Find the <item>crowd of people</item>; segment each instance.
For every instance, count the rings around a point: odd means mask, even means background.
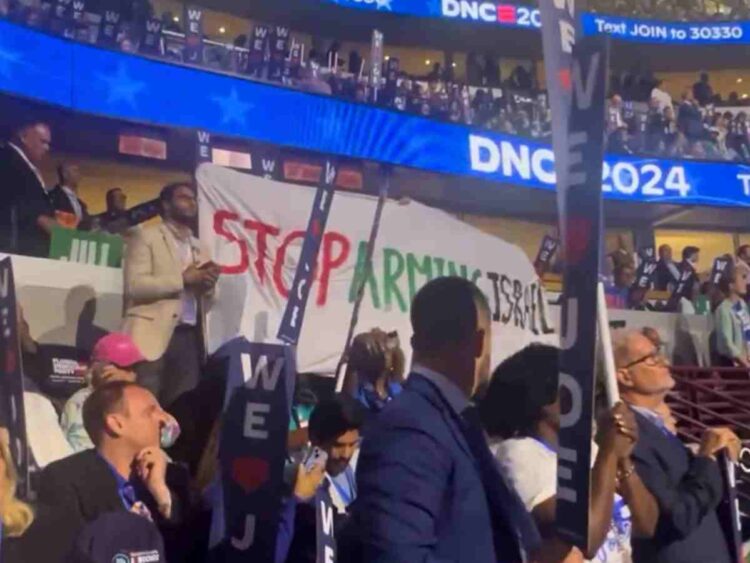
[[[282,496],[274,510],[278,524],[273,560],[278,563],[318,561],[315,500],[322,489],[331,497],[338,560],[345,562],[442,560],[471,563],[504,561],[727,562],[733,560],[715,511],[724,494],[717,455],[725,450],[736,460],[740,440],[728,429],[707,429],[695,452],[679,441],[666,398],[675,384],[662,350],[640,331],[617,334],[613,343],[617,383],[623,402],[613,406],[600,396],[591,479],[591,535],[585,550],[556,532],[558,438],[563,400],[559,393],[559,349],[539,344],[528,345],[491,370],[492,314],[484,294],[466,278],[442,277],[425,284],[410,303],[412,364],[407,368],[399,334],[375,328],[356,336],[348,353],[343,392],[317,390],[299,373],[290,409],[288,451]],[[31,494],[19,491],[14,457],[0,434],[0,553],[7,562],[117,561],[120,554],[149,561],[221,561],[230,540],[210,541],[213,518],[223,481],[219,456],[227,378],[225,363],[205,359],[201,318],[214,299],[221,270],[194,234],[198,206],[192,184],[180,182],[165,186],[159,195],[161,222],[134,229],[128,236],[123,274],[125,309],[120,331],[101,336],[91,350],[84,384],[66,396],[50,397],[44,392],[46,373],[34,369],[37,349],[20,307],[17,312],[24,366],[28,445],[31,458]],[[38,168],[50,147],[50,127],[34,121],[19,128],[0,156],[0,180],[7,196],[0,211],[2,250],[46,257],[47,232],[60,222]],[[725,297],[716,309],[721,355],[734,365],[749,366],[747,342],[735,333],[750,334],[750,316],[744,301],[750,265],[737,263],[718,285]],[[687,267],[698,262],[698,248],[684,249],[684,264],[673,264],[670,249],[661,247],[654,282],[660,289],[685,282]],[[61,165],[58,198],[71,206],[67,213],[83,222],[86,206],[75,197],[76,168]],[[625,262],[613,257],[618,280]],[[10,413],[0,411],[0,426],[7,425]],[[742,248],[740,259],[750,261],[750,248]]]
[[[717,258],[710,273],[701,274],[696,270],[701,250],[696,246],[687,246],[683,248],[680,262],[674,260],[672,246],[660,245],[656,258],[640,257],[641,266],[636,267],[634,257],[625,251],[614,252],[610,257],[613,273],[610,283],[606,289],[608,308],[677,313],[685,315],[713,316],[714,331],[710,340],[711,364],[720,367],[750,367],[750,310],[747,303],[750,298],[750,245],[741,245],[735,255],[728,254]],[[648,297],[651,289],[660,292],[661,298]]]
[[[725,450],[736,458],[740,440],[727,429],[707,429],[695,453],[680,442],[665,398],[675,384],[662,351],[640,331],[616,334],[614,345],[618,385],[623,401],[612,408],[600,403],[592,473],[591,540],[583,551],[555,532],[557,446],[562,402],[558,393],[559,349],[535,343],[510,356],[491,373],[485,361],[491,314],[485,297],[472,283],[461,278],[437,278],[420,290],[411,305],[413,362],[407,378],[398,335],[375,329],[356,336],[350,349],[344,392],[316,394],[300,378],[293,402],[284,490],[277,509],[278,527],[273,559],[276,563],[317,561],[316,511],[312,501],[322,489],[331,496],[338,561],[415,561],[435,558],[466,563],[505,561],[732,561],[716,512],[724,491],[716,454]],[[4,526],[0,550],[6,561],[111,561],[118,553],[149,555],[148,561],[221,561],[226,544],[209,545],[209,529],[221,474],[217,457],[225,380],[201,362],[199,380],[176,397],[165,383],[179,374],[172,366],[155,377],[134,336],[125,332],[105,335],[92,350],[85,387],[69,398],[63,409],[62,427],[50,422],[43,433],[29,433],[34,497],[17,498],[15,465],[5,440],[0,439],[0,518]],[[30,373],[25,398],[40,394]],[[57,439],[69,445],[45,457]]]
[[[615,0],[592,0],[588,5],[588,9],[605,14],[613,14],[627,16],[635,18],[648,18],[678,21],[688,21],[737,20],[750,18],[750,5],[744,0]]]
[[[750,158],[750,123],[746,112],[736,108],[744,105],[744,100],[740,100],[736,93],[732,93],[726,102],[714,93],[708,73],[701,73],[698,81],[683,93],[678,103],[662,88],[664,83],[652,77],[635,78],[627,74],[624,81],[612,79],[612,95],[608,101],[607,120],[608,150],[612,153],[649,155],[702,160],[718,160],[747,162]],[[734,112],[727,109],[722,110],[722,105],[735,108]]]
[[[424,76],[409,75],[401,69],[397,58],[384,60],[378,83],[373,82],[370,67],[358,51],[343,52],[340,43],[334,40],[326,51],[311,50],[307,53],[287,37],[283,43],[284,52],[278,61],[267,47],[258,60],[248,48],[253,39],[243,33],[230,44],[204,39],[201,59],[188,61],[183,29],[170,12],[157,17],[148,1],[120,7],[122,20],[115,31],[114,46],[121,49],[237,73],[254,79],[282,83],[286,86],[452,122],[470,125],[529,138],[550,141],[551,117],[546,92],[538,82],[533,63],[517,66],[508,77],[501,76],[499,58],[495,54],[471,52],[466,56],[464,78],[457,79],[453,63],[436,63]],[[736,110],[749,102],[733,91],[723,99],[711,86],[706,73],[676,101],[652,73],[626,72],[612,76],[608,109],[608,150],[615,153],[647,155],[706,160],[750,161],[750,123],[746,111]],[[58,29],[62,25],[49,12],[11,1],[0,13],[16,21]],[[615,10],[667,10],[672,17],[687,10],[702,9],[703,3],[665,1],[623,3],[614,6]],[[69,32],[81,41],[98,42],[101,27],[80,15]],[[147,39],[149,22],[158,22],[159,37]],[[738,1],[731,10],[741,10],[745,0]],[[92,4],[86,7],[93,15],[96,7]],[[722,106],[733,107],[734,111],[722,110]]]
[[[82,178],[78,165],[61,161],[56,167],[57,184],[49,186],[44,180],[40,171],[49,153],[52,135],[49,125],[40,121],[35,121],[18,126],[9,141],[0,146],[0,176],[4,190],[4,202],[13,213],[4,213],[0,221],[0,237],[4,248],[20,254],[48,258],[50,251],[50,243],[54,228],[73,229],[117,235],[123,235],[136,225],[154,215],[151,202],[129,209],[127,203],[127,194],[119,187],[108,188],[105,193],[106,211],[93,215],[89,213],[88,206],[80,197],[78,191]]]

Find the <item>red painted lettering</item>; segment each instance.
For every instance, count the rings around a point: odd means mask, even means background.
[[[300,230],[296,230],[289,233],[278,248],[276,253],[276,257],[274,267],[273,280],[277,291],[283,298],[287,299],[289,295],[289,291],[284,282],[283,276],[283,272],[285,265],[287,247],[296,239],[304,239],[305,231]]]
[[[348,239],[340,233],[336,232],[327,232],[324,236],[323,241],[320,284],[318,289],[317,302],[317,306],[325,306],[327,299],[327,294],[332,270],[342,265],[349,256],[351,245]],[[334,246],[338,245],[338,254],[334,254]]]
[[[279,235],[280,229],[271,225],[266,224],[261,221],[257,221],[249,219],[244,222],[245,228],[252,231],[257,231],[256,254],[256,258],[254,262],[255,268],[258,275],[259,283],[265,284],[266,274],[265,262],[268,246],[268,240],[267,238],[269,234],[274,237]]]
[[[237,245],[239,250],[239,263],[232,265],[221,265],[221,272],[224,274],[240,274],[246,272],[249,266],[249,257],[247,241],[236,236],[226,227],[226,221],[238,221],[240,216],[236,213],[224,210],[217,210],[214,215],[213,227],[216,234]]]

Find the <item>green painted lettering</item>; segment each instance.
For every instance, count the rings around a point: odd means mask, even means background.
[[[411,302],[419,288],[433,279],[432,264],[432,259],[428,256],[424,256],[421,262],[413,253],[407,253],[406,258],[406,264],[409,288],[409,301]],[[417,280],[417,273],[427,279],[421,280]]]
[[[374,308],[380,309],[381,305],[377,281],[373,273],[373,269],[367,267],[367,241],[361,241],[359,245],[356,266],[349,293],[349,302],[352,303],[356,300],[358,290],[361,284],[365,284],[369,289],[372,302]]]
[[[434,257],[432,259],[434,264],[436,268],[435,277],[440,278],[445,276],[444,270],[445,262],[444,258]]]
[[[395,300],[397,305],[403,314],[409,309],[402,293],[398,286],[398,280],[403,275],[405,268],[405,261],[403,255],[397,250],[390,248],[384,248],[384,266],[383,283],[384,303],[386,308],[389,308]]]

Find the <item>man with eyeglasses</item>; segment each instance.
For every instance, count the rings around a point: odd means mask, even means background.
[[[659,514],[652,536],[633,539],[634,562],[648,561],[690,563],[729,563],[732,559],[715,510],[724,496],[722,480],[716,456],[724,449],[736,461],[741,443],[734,433],[726,428],[706,429],[696,455],[682,443],[659,413],[664,411],[665,397],[675,385],[668,362],[659,348],[641,332],[633,331],[615,337],[614,354],[621,397],[635,412],[639,430],[639,440],[631,457],[633,464],[631,470],[637,471],[638,475],[657,501]]]

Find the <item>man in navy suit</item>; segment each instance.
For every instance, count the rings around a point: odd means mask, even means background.
[[[439,278],[427,284],[415,297],[411,311],[414,359],[413,368],[401,394],[384,407],[363,442],[357,472],[358,499],[352,506],[352,518],[361,551],[352,560],[367,562],[416,563],[420,562],[487,563],[522,561],[522,552],[537,547],[538,534],[521,502],[502,477],[489,450],[470,399],[479,384],[477,364],[482,355],[490,325],[490,313],[485,297],[473,284],[461,278]]]
[[[633,331],[621,335],[615,342],[614,351],[621,397],[635,412],[639,430],[639,439],[632,455],[635,470],[658,504],[658,519],[651,538],[633,538],[633,556],[635,562],[684,563],[729,563],[732,559],[715,510],[723,498],[723,485],[716,454],[725,449],[735,461],[741,447],[738,437],[727,428],[706,429],[696,455],[674,435],[674,426],[664,399],[675,383],[670,372],[669,364],[660,351],[643,333]]]

